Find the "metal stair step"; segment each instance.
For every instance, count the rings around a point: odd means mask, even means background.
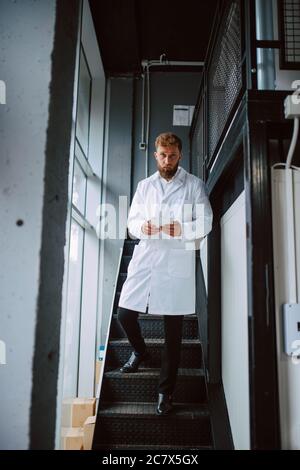
[[[107,445],[97,445],[97,450],[157,450],[161,451],[178,450],[185,450],[189,451],[196,450],[213,450],[213,446],[208,445],[196,446],[182,445],[178,446],[170,445],[136,445],[132,445],[111,444]]]
[[[126,374],[121,373],[118,369],[104,373],[101,394],[101,400],[108,401],[149,402],[157,402],[157,389],[160,372],[159,368],[140,368],[136,373]],[[174,393],[174,401],[181,403],[203,403],[207,401],[204,370],[200,369],[195,369],[179,368],[176,385]]]
[[[139,323],[141,328],[142,334],[144,338],[164,338],[164,319],[163,315],[140,314],[138,318]],[[183,334],[183,339],[198,339],[198,324],[196,315],[184,315],[182,334]],[[118,320],[117,315],[113,315],[111,326],[110,335],[110,339],[125,338],[127,337],[123,329]]]
[[[118,415],[119,418],[126,418],[130,415],[134,414],[138,418],[151,418],[154,416],[166,420],[189,419],[187,420],[201,418],[209,416],[209,410],[207,404],[201,404],[181,403],[173,402],[174,410],[168,416],[157,416],[155,412],[156,404],[147,402],[138,403],[124,402],[110,402],[102,401],[98,409],[98,415],[104,416],[109,415],[113,416]]]
[[[116,340],[110,340],[108,344],[108,350],[106,356],[105,366],[106,370],[121,367],[128,359],[132,352],[132,348],[127,339],[120,339]],[[184,368],[202,368],[202,350],[199,340],[191,339],[183,339],[181,346],[181,354],[179,367]],[[145,339],[146,346],[151,356],[149,361],[147,363],[145,367],[156,368],[161,366],[161,360],[164,344],[164,339],[158,338],[153,338],[149,339]]]
[[[211,445],[211,431],[209,413],[207,406],[203,405],[179,404],[174,401],[174,408],[170,414],[166,416],[156,416],[156,404],[150,403],[113,403],[101,402],[98,411],[98,415],[97,424],[95,430],[93,450],[97,450],[97,445],[113,444],[132,445],[130,446],[142,445],[146,445],[151,441],[151,445],[194,446]]]

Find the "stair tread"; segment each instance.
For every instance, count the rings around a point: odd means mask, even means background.
[[[105,377],[112,378],[124,378],[129,380],[134,379],[142,378],[153,377],[153,376],[158,377],[160,373],[160,368],[145,368],[139,367],[138,371],[134,373],[122,373],[119,369],[115,369],[111,371],[104,372]],[[204,373],[203,369],[199,368],[178,368],[178,377],[183,376],[204,377]]]
[[[154,344],[164,344],[164,338],[145,338],[145,343],[149,345]],[[113,339],[108,342],[112,345],[124,345],[129,346],[129,343],[126,337],[123,339]],[[197,339],[182,339],[182,345],[189,345],[194,346],[192,345],[200,346],[201,344],[199,340]]]
[[[174,445],[170,446],[171,445],[138,445],[132,446],[134,445],[116,444],[109,444],[109,446],[105,445],[97,445],[96,448],[100,450],[109,450],[113,449],[126,450],[161,450],[159,451],[168,450],[212,450],[214,446],[206,445],[200,445],[196,446],[186,445],[182,445],[178,446]]]
[[[156,403],[140,402],[141,403],[123,402],[101,402],[101,405],[98,410],[98,415],[102,416],[112,416],[117,415],[118,417],[127,417],[134,414],[137,417],[153,418],[156,414]],[[165,418],[196,419],[200,419],[204,417],[209,417],[209,413],[208,406],[205,404],[178,403],[173,402],[174,407],[171,413]],[[166,417],[157,417],[161,419]]]
[[[144,319],[149,320],[158,319],[162,320],[164,319],[164,315],[152,314],[141,313],[140,315],[139,313],[138,319]],[[189,314],[191,315],[185,315],[183,320],[185,321],[187,320],[191,320],[195,321],[197,318],[198,317],[194,314]],[[117,314],[114,315],[117,316]]]

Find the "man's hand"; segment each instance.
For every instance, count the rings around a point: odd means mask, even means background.
[[[141,229],[144,234],[149,235],[154,235],[160,232],[160,228],[153,224],[149,221],[148,221],[143,224]]]
[[[176,236],[180,236],[181,234],[181,225],[178,221],[174,221],[174,222],[170,224],[166,224],[161,227],[161,230],[165,233],[173,237]]]

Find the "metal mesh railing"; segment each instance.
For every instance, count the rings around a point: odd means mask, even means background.
[[[212,166],[217,149],[231,114],[243,87],[243,72],[242,62],[244,53],[242,43],[242,23],[241,0],[227,0],[223,2],[224,8],[214,26],[214,39],[211,43],[205,66],[201,89],[191,135],[191,169],[193,173],[205,180],[208,168]]]
[[[281,38],[283,42],[282,61],[283,68],[295,68],[300,66],[300,0],[280,0],[279,6],[282,37]]]
[[[241,63],[242,59],[241,44],[241,21],[240,2],[237,0],[228,2],[222,22],[209,66],[207,83],[208,89],[208,150],[209,158],[211,158],[215,150],[228,118],[229,114],[242,87],[242,70]]]

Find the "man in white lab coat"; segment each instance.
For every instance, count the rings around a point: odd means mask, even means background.
[[[120,370],[124,373],[136,372],[141,363],[147,361],[150,357],[138,323],[138,313],[164,315],[165,341],[158,391],[157,415],[167,414],[172,408],[172,395],[175,386],[180,359],[183,315],[195,313],[195,251],[199,246],[200,241],[210,232],[212,225],[212,212],[203,180],[185,171],[179,164],[182,157],[182,141],[172,133],[159,134],[155,142],[156,149],[155,156],[158,171],[151,176],[139,182],[137,189],[132,201],[128,219],[128,231],[131,236],[140,239],[139,244],[135,245],[133,255],[128,267],[127,279],[123,285],[118,306],[118,319],[125,331],[134,350],[129,359]]]

